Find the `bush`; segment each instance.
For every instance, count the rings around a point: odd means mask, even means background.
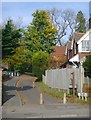
[[[49,64],[50,57],[48,53],[42,51],[38,51],[40,52],[35,53],[32,58],[32,71],[36,76],[36,78],[37,76],[40,81],[42,77],[42,74],[44,74],[45,70],[48,68]]]
[[[87,55],[85,62],[83,64],[84,69],[85,68],[87,72],[87,76],[91,78],[91,55],[89,55],[88,57]]]

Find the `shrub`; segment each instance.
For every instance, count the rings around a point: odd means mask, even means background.
[[[45,70],[48,68],[49,64],[50,57],[48,53],[46,52],[40,51],[36,53],[35,53],[32,58],[32,72],[37,76],[40,81],[42,77],[42,74],[44,74]]]

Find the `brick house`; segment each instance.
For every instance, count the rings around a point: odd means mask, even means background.
[[[67,60],[62,66],[61,64],[61,68],[67,67],[70,68],[72,67],[75,68],[79,67],[81,64],[82,63],[85,61],[87,55],[88,56],[90,53],[90,41],[89,36],[91,33],[91,29],[85,33],[81,33],[75,32],[73,35],[72,41],[68,42],[67,46],[66,47],[65,55],[67,55]]]

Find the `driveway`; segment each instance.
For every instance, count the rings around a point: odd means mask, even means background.
[[[73,118],[82,117],[86,118],[89,117],[89,107],[87,106],[84,107],[84,106],[73,104],[67,104],[69,103],[63,104],[61,100],[60,101],[55,98],[45,94],[43,94],[44,104],[40,105],[40,95],[41,91],[40,91],[38,86],[36,82],[35,81],[35,86],[33,89],[33,81],[37,80],[35,79],[37,78],[27,75],[23,75],[18,77],[13,77],[13,78],[9,80],[4,82],[3,91],[3,110],[2,114],[3,118],[63,118],[68,117]]]

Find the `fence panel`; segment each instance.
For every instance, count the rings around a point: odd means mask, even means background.
[[[81,72],[81,68],[64,68],[62,69],[54,69],[46,70],[45,73],[45,77],[43,74],[43,82],[49,86],[49,87],[54,88],[62,89],[67,90],[69,89],[69,85],[72,84],[72,74],[70,73],[74,72],[75,84],[77,87],[78,92],[82,91],[81,90],[81,79],[83,84],[84,82],[84,69],[82,74]]]

